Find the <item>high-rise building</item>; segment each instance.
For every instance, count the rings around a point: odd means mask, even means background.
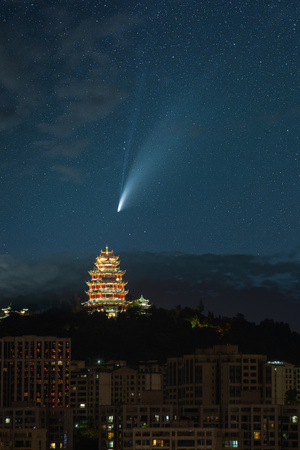
[[[272,403],[281,404],[291,404],[300,402],[300,367],[294,365],[284,361],[269,361],[267,365],[269,370],[271,371],[272,387]]]
[[[266,355],[246,354],[239,352],[237,345],[217,346],[207,349],[197,349],[194,354],[176,358],[167,358],[167,377],[166,394],[168,403],[182,405],[221,405],[246,403],[250,402],[270,404],[272,400],[272,393],[271,368],[266,365],[267,359]]]
[[[255,449],[268,450],[299,449],[300,423],[300,405],[265,405],[255,404],[196,406],[180,406],[161,404],[154,404],[107,406],[100,407],[99,435],[101,449],[106,450],[112,449],[121,450],[128,448],[135,450],[154,450],[160,446],[167,450],[221,450],[228,449],[251,450]]]
[[[56,449],[73,450],[73,427],[72,412],[70,408],[43,408],[36,406],[19,406],[0,409],[0,448],[7,450],[15,450],[19,449],[26,450],[47,450]]]
[[[96,258],[94,269],[90,271],[91,281],[86,282],[89,288],[87,293],[89,298],[88,301],[84,302],[83,306],[92,312],[97,311],[103,311],[110,317],[115,317],[120,312],[126,310],[126,294],[129,292],[124,289],[127,283],[121,279],[125,273],[119,267],[120,263],[119,256],[115,256],[113,251],[109,251],[107,246],[105,251],[101,251],[100,255]]]
[[[165,371],[165,367],[154,362],[150,363],[143,363],[133,368],[126,365],[125,361],[111,361],[105,364],[93,365],[85,365],[85,361],[73,361],[71,366],[70,389],[70,405],[73,410],[75,425],[85,423],[92,418],[97,425],[99,420],[99,407],[106,405],[137,404],[146,402],[151,403],[163,402],[163,391]]]
[[[36,336],[26,335],[14,337],[5,337],[0,339],[0,447],[9,450],[20,448],[27,450],[38,450],[61,449],[72,450],[73,419],[71,410],[69,406],[69,383],[71,352],[71,339],[48,336]]]
[[[5,337],[0,339],[0,408],[11,407],[14,402],[24,402],[43,407],[69,407],[69,380],[71,343],[69,339],[46,336],[19,336],[17,337]]]
[[[84,361],[73,361],[71,366],[70,389],[70,407],[72,408],[74,421],[75,426],[89,421],[94,423],[98,428],[99,413],[99,405],[111,405],[111,374],[110,370],[102,369],[102,365],[96,366],[86,366]]]

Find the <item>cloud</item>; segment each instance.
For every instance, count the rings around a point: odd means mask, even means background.
[[[232,316],[242,312],[248,320],[258,322],[267,317],[275,320],[288,322],[295,329],[300,330],[298,318],[300,313],[300,286],[299,277],[300,267],[299,250],[295,254],[285,255],[276,255],[268,257],[259,257],[248,255],[201,255],[133,253],[122,253],[122,265],[126,270],[126,277],[129,283],[129,289],[134,287],[138,296],[141,292],[156,304],[166,307],[173,307],[178,304],[184,306],[197,307],[201,298],[204,303],[206,312],[211,310],[214,314]]]
[[[57,137],[63,137],[71,135],[77,128],[85,124],[95,122],[108,116],[120,102],[122,102],[126,96],[125,91],[110,84],[104,82],[92,76],[87,80],[68,79],[57,88],[57,97],[67,104],[66,108],[64,113],[56,118],[56,124],[40,124],[40,130],[46,133],[50,133]]]
[[[13,109],[18,120],[14,120],[10,121],[10,128],[14,127],[31,115],[43,102],[47,87],[43,81],[47,72],[47,67],[49,60],[49,48],[42,44],[42,40],[32,39],[29,30],[24,23],[18,23],[18,21],[10,20],[2,24],[0,35],[0,88],[2,103],[6,108]]]
[[[234,316],[238,313],[243,313],[248,320],[258,322],[268,318],[289,323],[292,329],[300,332],[299,318],[300,310],[299,295],[300,291],[299,278],[300,267],[299,253],[284,256],[256,257],[249,255],[214,255],[154,254],[142,252],[121,252],[121,267],[126,270],[129,292],[136,297],[142,294],[158,307],[173,308],[178,305],[196,308],[203,299],[206,314],[209,310],[216,315]],[[36,262],[29,262],[18,260],[6,255],[0,255],[0,299],[2,303],[22,295],[32,301],[43,298],[43,296],[62,295],[67,292],[77,292],[84,298],[85,283],[89,278],[87,271],[93,267],[95,256],[77,259],[70,255],[58,255]]]
[[[125,13],[112,16],[101,21],[94,18],[89,18],[83,21],[75,27],[68,29],[61,41],[58,51],[53,55],[53,59],[58,61],[67,67],[70,74],[58,83],[54,89],[59,107],[58,109],[63,110],[63,114],[58,114],[55,119],[55,123],[40,123],[39,130],[57,137],[65,137],[70,135],[83,125],[96,122],[108,116],[127,96],[126,90],[120,86],[120,70],[113,61],[115,57],[113,55],[118,39],[132,29],[140,21],[134,16]],[[115,37],[116,42],[101,51],[95,49],[103,47],[104,38],[111,35]]]
[[[20,49],[17,44],[18,37],[17,39],[9,42],[10,43],[0,42],[0,58],[1,62],[0,67],[0,79],[1,83],[6,89],[15,91],[20,87],[21,79],[21,63],[23,58],[20,53]],[[15,58],[12,56],[15,55]]]
[[[73,10],[56,6],[51,11],[47,8],[41,8],[40,15],[43,26],[39,25],[39,34],[33,38],[32,33],[32,26],[26,14],[19,13],[23,21],[16,16],[4,23],[0,35],[0,88],[2,100],[2,113],[0,119],[0,129],[7,131],[20,124],[29,117],[45,116],[45,122],[39,125],[34,118],[38,130],[59,137],[69,136],[82,125],[104,119],[126,96],[125,89],[121,87],[121,80],[119,64],[115,62],[115,51],[120,42],[126,41],[125,35],[140,21],[135,16],[124,13],[100,19],[90,17],[79,22],[74,18]],[[108,46],[106,41],[108,35],[111,40]],[[66,73],[65,77],[60,75]]]
[[[58,164],[51,166],[51,170],[58,174],[62,182],[63,181],[78,183],[81,183],[83,178],[82,174],[77,168],[66,165]]]
[[[8,255],[0,255],[0,300],[8,299],[11,300],[20,296],[28,297],[30,301],[42,297],[46,294],[61,294],[70,290],[81,289],[84,284],[84,278],[86,262],[82,261],[81,265],[77,260],[75,264],[72,259],[66,255],[57,255],[53,258],[49,257],[41,261],[24,261]]]
[[[76,158],[81,155],[89,143],[89,139],[82,139],[82,140],[62,142],[57,142],[45,140],[41,141],[36,141],[35,144],[38,147],[45,149],[45,155],[52,158],[62,157],[69,158]]]
[[[11,129],[17,125],[21,122],[21,118],[18,114],[14,108],[6,108],[1,110],[0,111],[0,129],[1,131],[5,131]]]
[[[104,39],[110,36],[113,40],[109,43],[112,51],[115,47],[120,44],[120,38],[124,39],[126,34],[134,27],[140,23],[140,19],[136,16],[125,12],[106,17],[101,20],[96,17],[90,17],[84,20],[72,28],[70,27],[63,33],[59,49],[56,54],[55,57],[62,60],[68,65],[81,63],[83,57],[88,59],[92,57],[91,49],[96,48]]]

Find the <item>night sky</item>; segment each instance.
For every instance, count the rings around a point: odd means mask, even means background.
[[[0,61],[1,200],[1,254],[36,259],[54,253],[70,252],[76,256],[91,253],[97,254],[107,244],[118,253],[124,250],[171,251],[199,254],[244,254],[262,255],[289,251],[298,247],[300,242],[299,203],[300,178],[298,125],[299,121],[299,9],[297,0],[283,0],[125,1],[7,1],[1,3]],[[122,209],[117,212],[122,193]]]
[[[195,307],[203,297],[206,310],[224,314],[244,313],[255,321],[271,316],[288,321],[299,331],[300,253],[299,44],[299,0],[249,0],[81,1],[35,1],[7,0],[0,3],[0,130],[1,136],[0,195],[0,303],[5,304],[15,298],[39,299],[73,291],[83,293],[96,257],[106,245],[120,255],[130,293],[143,294],[159,305],[170,307],[180,303]]]

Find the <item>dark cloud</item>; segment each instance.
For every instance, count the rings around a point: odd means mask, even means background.
[[[61,294],[68,291],[74,291],[84,289],[84,278],[86,271],[87,261],[81,260],[82,261],[74,260],[69,256],[63,255],[57,255],[52,258],[48,258],[38,262],[32,261],[25,261],[14,258],[8,255],[0,255],[0,297],[2,301],[5,299],[13,299],[20,296],[26,297],[32,299],[41,298],[46,294]]]
[[[44,96],[48,88],[43,81],[47,72],[47,68],[50,56],[46,46],[42,46],[32,39],[28,30],[25,26],[11,22],[3,24],[0,34],[0,80],[2,101],[9,105],[13,105],[19,119],[23,121],[44,103]],[[19,120],[11,123],[11,128],[19,124]]]
[[[183,307],[197,307],[202,299],[206,313],[210,311],[217,315],[234,316],[240,312],[249,320],[258,322],[266,318],[289,323],[293,329],[300,331],[298,320],[300,309],[299,297],[300,289],[299,277],[300,273],[300,265],[297,254],[285,256],[257,257],[245,255],[229,255],[225,256],[213,255],[157,254],[141,252],[123,252],[121,256],[121,267],[126,270],[126,277],[130,294],[137,296],[143,295],[159,307],[172,308],[179,304]],[[0,300],[11,299],[22,295],[32,299],[51,294],[62,295],[66,292],[78,292],[84,298],[85,282],[89,279],[88,272],[94,265],[94,256],[77,259],[67,255],[57,255],[38,263],[20,261],[4,255],[0,259]]]
[[[4,24],[2,33],[0,33],[0,78],[2,97],[7,97],[7,103],[0,118],[0,126],[2,130],[11,129],[35,113],[42,115],[51,110],[51,119],[37,126],[40,131],[59,137],[69,136],[81,125],[103,119],[126,97],[126,93],[117,80],[120,71],[112,60],[118,42],[111,42],[108,49],[103,50],[103,40],[108,36],[115,36],[117,40],[138,23],[138,19],[125,13],[113,15],[103,21],[91,17],[77,24],[73,21],[71,27],[69,17],[73,13],[65,8],[56,7],[54,12],[47,8],[41,10],[41,18],[44,14],[45,27],[40,26],[38,32],[41,38],[38,42],[32,39],[30,28],[13,20]],[[50,25],[55,19],[55,27]],[[66,74],[57,76],[58,72]],[[7,114],[6,109],[10,110],[10,115]]]
[[[45,155],[52,158],[62,157],[69,158],[76,158],[81,155],[81,154],[85,149],[89,142],[88,138],[75,141],[59,142],[60,143],[47,140],[42,141],[38,141],[34,144],[40,148],[45,149]]]
[[[78,183],[81,183],[83,179],[83,176],[80,170],[74,167],[67,165],[60,164],[56,164],[51,167],[52,171],[53,171],[58,174],[62,182],[63,181]]]
[[[116,46],[120,45],[120,38],[124,39],[124,35],[131,31],[134,27],[140,23],[140,19],[137,17],[127,13],[118,13],[116,14],[101,20],[96,17],[89,17],[73,28],[67,28],[61,36],[60,46],[56,53],[56,58],[61,59],[69,66],[82,63],[82,57],[89,59],[97,58],[97,54],[91,53],[91,49],[97,47],[106,37],[110,36],[112,39],[110,42],[110,53],[114,50]],[[101,55],[100,50],[98,55]]]
[[[285,256],[277,255],[269,257],[261,257],[246,255],[194,255],[176,254],[125,253],[122,257],[122,264],[127,270],[126,276],[129,283],[129,288],[135,289],[138,296],[141,292],[156,304],[169,308],[179,304],[183,306],[197,307],[202,298],[205,306],[205,312],[211,311],[216,315],[224,315],[233,316],[239,313],[244,314],[248,320],[258,322],[266,318],[288,322],[293,329],[300,331],[298,320],[300,312],[300,272],[299,251]]]
[[[18,39],[16,39],[8,44],[5,42],[0,42],[0,58],[1,62],[0,67],[0,80],[3,87],[11,91],[15,91],[20,88],[21,84],[21,77],[22,73],[21,69],[22,65],[23,53],[20,49]]]
[[[71,135],[79,127],[85,124],[95,122],[108,116],[120,102],[122,102],[126,96],[125,91],[111,84],[105,83],[97,77],[92,77],[87,80],[79,80],[75,79],[69,80],[59,87],[57,91],[57,98],[67,102],[64,113],[56,118],[55,124],[40,124],[40,130],[46,133],[49,133],[57,137],[63,137]]]
[[[21,120],[20,116],[18,114],[15,109],[11,108],[5,108],[0,111],[0,130],[3,131],[9,130],[19,124]]]

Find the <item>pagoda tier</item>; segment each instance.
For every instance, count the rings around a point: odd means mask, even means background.
[[[106,312],[108,316],[116,316],[121,311],[126,310],[127,305],[126,296],[128,292],[124,289],[127,283],[121,279],[126,272],[119,269],[120,260],[118,256],[115,256],[113,251],[108,251],[108,247],[106,247],[106,251],[101,251],[100,255],[96,258],[95,264],[95,268],[89,272],[92,280],[87,282],[89,300],[81,304],[91,312],[98,311],[102,311]]]

